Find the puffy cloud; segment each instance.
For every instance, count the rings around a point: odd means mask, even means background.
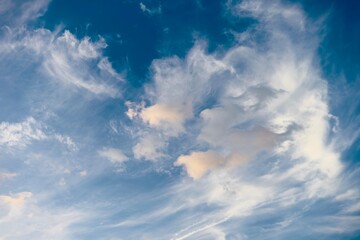
[[[203,176],[204,174],[210,170],[216,169],[217,168],[221,166],[224,162],[225,161],[223,157],[217,153],[213,151],[209,151],[205,152],[194,152],[189,155],[181,155],[174,164],[179,165],[184,165],[189,176],[196,180]]]
[[[164,129],[164,131],[169,133],[169,135],[175,135],[180,132],[184,131],[183,124],[185,117],[185,113],[179,111],[175,108],[161,104],[155,104],[155,105],[145,108],[141,111],[140,116],[144,122],[148,123],[151,127],[160,128]]]
[[[150,85],[146,86],[146,93],[151,103],[150,107],[145,107],[143,102],[139,104],[132,103],[128,105],[127,115],[132,119],[138,117],[151,128],[158,132],[162,137],[162,142],[168,142],[169,138],[178,136],[186,131],[185,125],[187,121],[193,118],[194,114],[194,106],[198,107],[203,104],[212,92],[216,94],[216,87],[210,83],[215,80],[213,75],[228,69],[226,65],[212,56],[208,55],[204,52],[205,44],[201,43],[193,48],[184,60],[174,57],[152,61],[152,68],[154,73],[153,77],[154,83]],[[160,144],[156,144],[156,149],[147,150],[153,152],[158,152],[160,148]],[[158,153],[157,157],[163,156],[163,153]],[[215,83],[220,85],[220,81]]]
[[[196,180],[200,178],[208,172],[213,170],[222,169],[230,169],[246,163],[255,157],[257,152],[256,150],[240,151],[242,150],[234,150],[224,156],[212,150],[204,152],[193,152],[188,155],[183,155],[179,156],[174,164],[176,166],[184,166],[186,171],[189,176]]]
[[[158,109],[172,108],[177,112],[176,115],[182,114],[183,117],[177,117],[184,121],[193,116],[193,104],[199,102],[203,103],[204,99],[209,92],[212,91],[210,83],[212,79],[212,75],[227,68],[223,63],[212,56],[204,53],[205,44],[202,43],[196,46],[190,51],[185,60],[182,60],[176,57],[155,60],[152,65],[154,73],[153,79],[155,84],[147,86],[147,94]]]
[[[123,152],[118,149],[112,148],[103,148],[103,149],[98,151],[98,154],[102,157],[103,157],[107,159],[111,162],[115,164],[120,163],[122,163],[128,160],[128,158]]]

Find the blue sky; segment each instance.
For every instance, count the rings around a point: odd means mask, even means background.
[[[359,97],[360,41],[360,4],[356,1],[265,0],[221,1],[186,0],[176,1],[147,0],[139,1],[0,0],[0,240],[46,239],[61,240],[103,240],[196,239],[213,240],[278,239],[360,239]]]

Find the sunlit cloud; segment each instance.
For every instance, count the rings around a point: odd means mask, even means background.
[[[117,3],[113,6],[80,4],[84,8],[74,17],[75,4],[43,0],[0,0],[0,186],[0,239],[225,239],[291,239],[295,236],[312,239],[354,236],[359,233],[359,169],[355,161],[358,137],[356,103],[358,94],[351,91],[354,101],[343,116],[334,110],[333,101],[344,101],[336,97],[337,91],[329,80],[320,51],[326,27],[326,17],[314,17],[300,0],[296,2],[255,0],[208,2],[200,1],[171,4],[152,1]],[[138,44],[137,38],[144,38],[152,46]],[[120,22],[130,20],[129,26]],[[108,25],[107,16],[114,22]],[[121,11],[113,13],[120,5]],[[55,16],[54,9],[61,14]]]

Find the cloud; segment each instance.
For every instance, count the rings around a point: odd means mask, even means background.
[[[354,189],[350,189],[346,191],[346,192],[338,194],[335,198],[338,202],[339,201],[350,200],[355,199],[360,197],[358,190]]]
[[[85,170],[81,171],[80,170],[79,175],[82,177],[84,177],[88,175],[87,171]]]
[[[151,126],[157,128],[161,128],[170,135],[175,135],[184,130],[183,124],[185,117],[185,113],[179,111],[173,107],[160,104],[155,104],[155,105],[145,108],[141,111],[140,116],[144,122],[148,123]]]
[[[55,101],[62,108],[57,117],[46,119],[45,114],[32,110],[38,99],[30,101],[31,111],[18,122],[5,121],[0,123],[0,147],[30,146],[34,141],[48,144],[16,152],[12,158],[1,157],[10,169],[20,167],[18,189],[11,189],[13,181],[1,182],[11,191],[0,196],[0,231],[4,239],[72,239],[90,236],[109,238],[120,237],[166,239],[264,239],[269,238],[290,239],[307,228],[307,234],[317,238],[317,231],[343,233],[358,232],[358,190],[344,191],[342,155],[332,138],[335,133],[329,123],[330,113],[328,87],[317,62],[318,35],[313,25],[298,5],[284,4],[280,1],[244,1],[229,6],[234,18],[254,18],[254,23],[247,31],[237,34],[237,42],[227,50],[208,52],[206,43],[198,40],[184,58],[173,56],[153,61],[151,68],[151,80],[138,102],[126,102],[128,119],[112,120],[110,126],[114,134],[110,136],[90,134],[94,126],[104,131],[101,118],[93,119],[99,109],[108,111],[108,104],[97,100],[119,97],[123,77],[115,71],[103,53],[106,44],[102,37],[95,41],[87,37],[80,39],[68,31],[4,27],[0,37],[0,64],[5,81],[18,83],[19,91],[40,81],[40,92],[58,95]],[[129,132],[134,141],[132,148],[134,158],[163,163],[162,175],[149,174],[143,177],[142,167],[154,164],[137,161],[137,167],[125,181],[116,185],[120,190],[116,191],[104,179],[115,180],[109,171],[101,172],[107,161],[99,161],[99,156],[119,167],[130,158],[117,148],[105,147],[97,151],[99,142],[119,140],[112,138],[125,134],[122,123],[130,120],[132,125]],[[79,95],[98,98],[89,103],[91,115],[83,111],[84,105],[78,103]],[[74,150],[59,156],[56,147],[49,143],[54,140]],[[53,186],[48,196],[39,197],[35,190],[42,192],[44,186]],[[88,171],[99,180],[97,186],[89,185]],[[61,130],[68,127],[72,131],[79,144]],[[84,118],[89,127],[82,129],[80,118]],[[136,184],[148,181],[144,186],[152,191],[146,191]],[[42,98],[37,107],[46,103],[49,98]],[[1,93],[12,90],[10,83]],[[191,178],[176,175],[182,171]],[[7,178],[11,175],[0,174],[0,178]],[[140,5],[145,12],[148,8],[144,4]],[[31,93],[24,102],[37,94]],[[87,133],[77,135],[80,129]],[[134,187],[129,195],[128,187]],[[129,214],[129,209],[138,209]],[[91,194],[99,189],[99,194]],[[76,97],[66,98],[68,94]]]
[[[4,203],[9,205],[11,207],[17,208],[22,207],[25,201],[32,196],[32,193],[30,192],[21,192],[13,196],[4,195],[0,195],[0,201]]]
[[[151,9],[146,6],[143,2],[140,2],[139,6],[140,6],[141,11],[147,14],[151,15],[160,14],[161,12],[161,6],[160,6],[157,8],[153,8]]]
[[[159,209],[151,209],[136,218],[155,216],[158,221],[152,225],[152,232],[157,231],[157,227],[166,221],[169,231],[160,230],[164,239],[180,239],[188,237],[211,238],[213,232],[230,239],[233,232],[239,233],[240,239],[259,239],[274,236],[278,238],[289,238],[307,227],[311,233],[317,234],[317,225],[305,226],[298,223],[315,220],[320,216],[337,216],[348,210],[348,215],[355,214],[348,209],[357,211],[358,205],[353,202],[353,192],[341,194],[348,184],[342,182],[344,166],[334,137],[342,131],[334,132],[330,122],[334,118],[330,112],[328,84],[321,73],[317,53],[320,39],[317,25],[310,20],[298,5],[286,4],[281,1],[265,1],[243,1],[228,5],[231,19],[245,17],[255,19],[254,23],[244,32],[236,34],[236,43],[228,49],[209,53],[203,41],[197,41],[184,58],[170,57],[152,61],[152,82],[145,87],[144,101],[130,107],[128,113],[134,124],[144,132],[159,139],[160,147],[149,142],[149,152],[161,154],[153,157],[165,161],[173,160],[192,179],[184,178],[160,194],[161,210],[165,209],[160,216],[156,214]],[[336,204],[334,212],[323,208],[323,203],[331,205],[338,195],[343,204]],[[135,135],[135,147],[143,140]],[[128,221],[141,227],[141,222]],[[177,134],[170,134],[169,129],[176,130]],[[174,221],[168,224],[169,217]],[[146,116],[141,115],[147,109]],[[263,224],[259,219],[266,219]],[[149,103],[147,108],[144,103]]]
[[[72,151],[76,151],[78,150],[78,146],[77,145],[73,140],[73,139],[68,136],[59,134],[55,134],[53,137],[62,144],[66,146]]]
[[[1,14],[0,19],[3,25],[18,26],[22,25],[27,24],[32,21],[43,15],[46,11],[50,0],[26,0],[22,1],[10,0],[0,0],[0,12]]]
[[[86,215],[75,209],[63,209],[49,208],[49,206],[44,205],[44,199],[41,199],[42,204],[38,203],[40,202],[38,196],[30,192],[19,192],[21,193],[10,195],[0,195],[0,207],[2,214],[0,218],[1,225],[0,226],[1,236],[5,239],[61,239],[71,239],[73,233],[70,227],[73,224],[78,223],[85,219]],[[10,211],[3,212],[4,203]],[[15,231],[20,227],[22,231]]]
[[[204,174],[210,170],[213,170],[221,166],[224,162],[225,161],[223,157],[217,153],[213,151],[209,151],[205,152],[194,152],[189,155],[181,155],[174,164],[178,166],[183,165],[184,165],[189,176],[196,180],[203,176]]]
[[[124,162],[128,160],[128,158],[127,156],[123,154],[123,152],[118,149],[112,148],[103,148],[103,149],[98,151],[98,154],[102,157],[106,158],[107,159],[111,162],[115,164],[123,163]]]
[[[92,41],[87,36],[80,40],[76,38],[73,34],[66,30],[59,35],[59,29],[53,32],[46,29],[41,28],[33,30],[28,30],[25,28],[8,28],[3,31],[3,35],[0,39],[0,51],[8,59],[10,63],[22,57],[28,58],[34,65],[38,70],[36,73],[42,78],[49,78],[68,87],[85,90],[97,96],[116,97],[120,94],[116,86],[121,78],[112,67],[107,58],[102,56],[102,51],[106,46],[105,40],[100,37],[98,41]]]
[[[13,173],[9,173],[4,172],[0,173],[0,182],[1,182],[5,180],[10,179],[17,176],[19,174]]]
[[[70,151],[75,151],[78,149],[77,146],[69,136],[63,135],[48,130],[52,130],[41,122],[32,117],[27,117],[24,121],[12,123],[8,122],[0,122],[0,146],[9,148],[14,147],[25,147],[29,145],[35,141],[44,141],[55,140],[61,144],[67,147]]]
[[[187,55],[184,60],[174,57],[153,61],[152,68],[154,72],[153,83],[146,87],[147,96],[152,105],[135,113],[150,127],[164,136],[165,141],[181,133],[193,138],[192,132],[199,132],[196,138],[197,144],[205,144],[209,150],[230,158],[228,166],[236,167],[259,157],[269,158],[275,154],[280,159],[296,159],[304,164],[295,165],[292,170],[295,178],[301,178],[304,169],[311,165],[316,168],[310,171],[318,171],[331,178],[338,176],[342,168],[339,156],[327,138],[331,130],[329,126],[329,109],[327,103],[327,83],[320,75],[314,60],[314,55],[318,42],[314,28],[309,26],[301,9],[294,5],[284,5],[277,1],[271,4],[263,1],[245,1],[232,7],[233,14],[239,16],[250,16],[258,20],[257,26],[249,29],[250,34],[257,36],[266,35],[265,39],[260,37],[251,40],[244,38],[223,54],[212,54],[206,53],[204,42],[197,42]],[[298,41],[303,38],[307,41]]]
[[[13,3],[12,0],[1,0],[0,3],[0,13],[2,13],[2,14],[8,11],[12,8]]]
[[[177,57],[173,57],[164,59],[154,60],[152,64],[152,68],[154,73],[153,77],[154,83],[146,86],[146,94],[151,103],[149,107],[145,107],[143,102],[137,104],[135,103],[128,104],[128,108],[127,115],[132,119],[138,117],[151,128],[158,132],[162,137],[162,142],[168,142],[169,138],[178,136],[186,131],[185,125],[187,121],[193,118],[194,110],[194,106],[198,107],[206,101],[208,93],[213,91],[214,87],[210,83],[214,80],[212,75],[225,70],[228,68],[220,61],[210,55],[206,55],[204,51],[205,43],[198,44],[190,51],[185,60],[182,60]],[[156,144],[156,149],[147,150],[153,152],[158,152],[160,149],[160,144]],[[163,156],[165,153],[158,153],[158,157]]]
[[[119,77],[115,75],[115,71],[110,67],[108,61],[101,58],[100,50],[106,47],[105,41],[101,38],[98,42],[91,43],[89,38],[86,37],[80,41],[75,38],[69,31],[65,31],[64,34],[56,39],[53,49],[50,49],[49,58],[43,63],[47,74],[56,79],[68,84],[72,84],[76,86],[87,90],[97,95],[107,95],[111,97],[115,97],[118,95],[118,91],[113,87],[105,83],[99,83],[98,81],[102,79],[100,74],[98,73],[89,74],[90,70],[90,62],[94,60],[99,62],[98,67],[112,76]]]
[[[166,142],[160,136],[155,133],[145,133],[140,137],[139,137],[138,141],[133,148],[133,152],[135,159],[155,160],[159,159],[165,156],[163,152],[162,154],[162,149],[166,146]]]
[[[1,122],[0,125],[0,145],[12,147],[13,146],[25,146],[29,144],[34,140],[42,140],[46,138],[46,134],[42,130],[42,125],[33,118],[31,116],[22,122],[17,123]]]

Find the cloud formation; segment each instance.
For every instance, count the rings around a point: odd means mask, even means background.
[[[183,56],[168,56],[153,61],[148,76],[150,80],[140,89],[135,87],[113,68],[111,58],[103,55],[109,36],[91,38],[87,36],[80,38],[75,34],[60,27],[53,30],[31,27],[33,20],[44,13],[48,2],[42,0],[26,1],[0,0],[0,21],[4,23],[0,32],[0,70],[1,74],[0,103],[3,109],[0,113],[0,182],[2,191],[0,195],[0,238],[9,239],[165,239],[290,239],[294,236],[307,237],[315,239],[359,232],[359,205],[358,170],[349,170],[342,159],[344,146],[355,140],[342,135],[340,120],[330,112],[328,83],[321,72],[317,54],[320,40],[318,25],[309,19],[300,6],[277,0],[272,1],[260,0],[228,1],[223,3],[222,20],[240,24],[241,30],[226,29],[226,37],[233,40],[230,47],[208,48],[207,39],[195,39],[193,47]],[[157,13],[150,3],[127,3],[132,9],[150,15]],[[164,3],[163,15],[153,19],[167,19],[168,9]],[[208,7],[196,1],[198,11],[207,11]],[[172,34],[168,28],[163,34]],[[339,144],[339,138],[347,142]]]
[[[11,207],[15,207],[18,208],[22,206],[27,198],[29,198],[33,195],[32,194],[31,192],[23,192],[19,193],[14,196],[1,195],[0,197],[0,201],[7,204]]]
[[[269,227],[269,234],[287,235],[284,230],[294,233],[305,226],[295,226],[306,209],[318,206],[313,203],[320,199],[331,202],[348,185],[340,183],[344,169],[339,148],[334,145],[335,133],[330,122],[333,117],[329,109],[328,83],[322,76],[317,56],[317,49],[320,40],[316,23],[311,22],[299,6],[276,1],[243,1],[226,5],[233,18],[251,17],[257,21],[245,31],[240,33],[233,32],[236,42],[230,49],[208,53],[206,44],[199,40],[184,58],[170,57],[152,61],[153,81],[145,87],[146,108],[144,102],[129,107],[128,115],[143,131],[153,136],[160,136],[161,147],[149,144],[148,153],[157,153],[158,160],[167,161],[173,159],[175,166],[180,166],[192,180],[184,180],[168,190],[165,198],[171,198],[163,208],[167,209],[163,217],[180,216],[179,221],[174,221],[173,232],[168,231],[170,239],[248,238],[262,237],[245,229],[249,227],[256,232],[258,228],[255,223],[248,227],[245,219],[254,220],[271,214],[275,216],[303,209]],[[349,213],[338,212],[327,214],[348,219]],[[195,213],[186,213],[190,209],[206,209]],[[309,221],[316,221],[317,217],[309,216]],[[347,211],[359,208],[354,204]],[[143,139],[137,138],[136,147]],[[239,228],[248,234],[241,235]],[[240,234],[230,235],[232,231]],[[145,214],[156,214],[151,211]],[[174,150],[175,143],[178,149]]]
[[[217,153],[213,151],[209,151],[205,152],[193,152],[189,155],[181,155],[174,164],[179,165],[177,166],[184,165],[189,176],[196,180],[203,176],[207,171],[216,169],[217,168],[221,166],[224,162],[225,161],[223,157]]]
[[[24,56],[30,57],[33,63],[44,76],[59,82],[67,86],[86,90],[95,95],[110,97],[115,97],[120,95],[116,85],[122,78],[115,71],[112,67],[107,58],[103,57],[101,52],[106,46],[105,40],[101,38],[93,43],[88,36],[78,40],[73,34],[66,30],[61,34],[57,31],[53,32],[41,28],[33,30],[29,30],[22,28],[16,28],[4,27],[2,33],[0,40],[0,50],[4,58],[10,58],[10,62]]]
[[[145,108],[141,111],[140,116],[143,121],[147,123],[151,126],[157,128],[161,128],[168,132],[170,135],[176,134],[183,131],[183,123],[185,118],[185,114],[170,106],[160,104],[156,104],[149,107]]]
[[[0,145],[12,147],[10,146],[25,146],[34,140],[42,140],[46,138],[46,134],[42,130],[41,124],[31,117],[30,117],[22,122],[17,123],[1,122],[0,125]]]
[[[45,13],[50,2],[50,0],[26,0],[22,1],[12,0],[0,0],[0,15],[1,13],[0,19],[2,24],[11,26],[12,27],[21,26],[29,23],[30,22],[35,20],[41,16]]]
[[[180,133],[187,134],[186,121],[196,121],[199,133],[196,139],[199,144],[205,144],[209,150],[231,158],[228,165],[235,167],[266,153],[269,157],[275,154],[280,158],[298,159],[304,163],[297,165],[298,171],[311,165],[323,174],[334,178],[342,171],[339,155],[327,141],[327,137],[330,131],[328,121],[330,116],[327,104],[327,83],[319,74],[314,56],[318,42],[313,28],[307,23],[303,12],[298,7],[282,5],[279,1],[269,4],[262,1],[245,1],[231,7],[233,14],[239,16],[251,16],[259,21],[258,25],[240,34],[237,44],[222,55],[210,54],[206,53],[206,45],[199,41],[183,60],[173,57],[154,61],[152,66],[154,73],[153,77],[154,83],[147,87],[147,94],[153,105],[141,109],[137,115],[146,124],[162,135],[165,142]],[[198,162],[182,160],[188,170],[193,162],[197,167]],[[250,35],[259,36],[259,39],[249,40]],[[261,34],[268,36],[264,42]],[[209,100],[214,103],[207,107]],[[307,39],[301,42],[298,37]],[[219,160],[218,166],[224,160]]]
[[[102,157],[103,157],[107,159],[111,162],[115,164],[118,164],[124,162],[128,160],[128,157],[122,153],[123,152],[118,149],[112,148],[104,148],[100,150],[99,149],[98,154]]]

